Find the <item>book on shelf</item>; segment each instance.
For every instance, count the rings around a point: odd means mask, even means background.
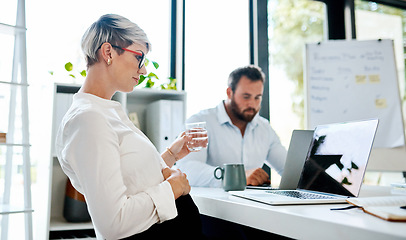
[[[406,209],[401,207],[406,206],[406,196],[393,196],[373,197],[355,198],[351,198],[347,199],[347,202],[355,206],[359,207],[365,212],[372,215],[388,221],[399,221],[406,222]]]
[[[6,133],[2,132],[0,132],[0,143],[6,143]]]

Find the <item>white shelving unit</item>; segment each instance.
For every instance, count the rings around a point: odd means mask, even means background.
[[[11,78],[9,82],[5,79],[1,79],[0,84],[0,88],[9,90],[8,113],[0,116],[8,116],[7,123],[7,134],[5,143],[0,143],[1,153],[5,152],[4,177],[4,190],[0,207],[1,221],[1,239],[8,239],[9,219],[10,214],[25,213],[25,239],[33,239],[32,218],[31,186],[29,130],[27,87],[28,89],[27,76],[26,45],[25,0],[18,0],[17,9],[16,26],[0,23],[0,35],[14,36],[14,49]],[[14,167],[21,153],[22,162],[24,202],[23,206],[15,206],[10,201],[13,176],[16,172]],[[4,114],[6,109],[1,109]],[[21,126],[16,125],[20,122]],[[2,99],[7,102],[6,98]],[[17,108],[21,105],[21,109]]]
[[[49,239],[50,232],[61,231],[88,230],[93,228],[92,222],[78,223],[71,223],[66,221],[63,216],[63,209],[65,193],[65,189],[67,178],[60,166],[54,150],[54,141],[58,127],[64,115],[70,106],[72,101],[72,96],[80,87],[79,85],[69,84],[62,84],[56,83],[54,89],[54,104],[51,155],[49,181],[49,188],[47,213],[45,217],[47,227],[45,236],[40,239]],[[127,94],[121,93],[117,93],[113,98],[121,103],[128,113],[136,112],[140,122],[140,128],[144,133],[146,129],[146,122],[145,117],[148,103],[162,99],[169,100],[180,100],[186,103],[186,93],[182,91],[147,89],[136,89],[132,92]],[[186,108],[186,104],[184,104],[184,113]]]

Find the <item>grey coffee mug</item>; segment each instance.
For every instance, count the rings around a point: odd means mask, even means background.
[[[243,164],[224,164],[223,167],[218,166],[214,171],[214,177],[217,179],[222,179],[222,183],[224,191],[233,191],[244,190],[246,186],[246,178],[244,166]],[[217,171],[221,172],[221,176],[217,176]]]

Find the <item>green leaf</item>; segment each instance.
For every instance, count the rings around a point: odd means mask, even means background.
[[[147,66],[148,66],[149,62],[149,59],[147,58],[146,57],[144,65]]]
[[[150,79],[149,79],[146,84],[146,88],[149,88],[153,87],[155,83]]]
[[[69,62],[65,64],[65,68],[68,72],[73,70],[73,64],[70,62]]]
[[[73,77],[71,78],[75,78],[77,77],[72,74],[69,74],[69,76]]]
[[[138,82],[137,86],[141,84],[146,78],[144,75],[140,75],[140,78]]]
[[[81,76],[86,77],[87,73],[86,70],[83,70],[80,72]]]
[[[170,83],[171,84],[172,84],[176,85],[177,81],[176,78],[169,77]]]
[[[150,78],[154,78],[159,79],[157,75],[155,73],[151,72],[148,74],[149,79]]]
[[[169,83],[165,83],[161,84],[161,89],[173,90],[177,90],[176,83],[176,79],[171,77],[168,77],[169,81],[170,79]]]
[[[48,71],[50,75],[54,75],[54,71]]]
[[[155,69],[158,69],[159,68],[159,64],[157,62],[153,61],[152,62],[153,66],[154,64]]]

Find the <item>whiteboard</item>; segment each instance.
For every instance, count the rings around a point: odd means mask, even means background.
[[[392,148],[404,145],[404,129],[396,66],[392,40],[370,40],[366,41],[346,40],[333,40],[319,43],[306,44],[305,78],[306,98],[305,99],[307,127],[313,129],[318,125],[338,122],[353,121],[372,118],[379,118],[379,124],[374,143],[374,148]]]

